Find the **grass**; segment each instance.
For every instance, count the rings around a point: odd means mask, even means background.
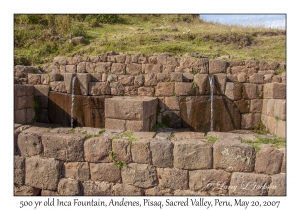
[[[240,140],[244,143],[246,143],[254,147],[257,152],[259,152],[262,144],[267,144],[272,146],[276,148],[285,148],[286,146],[286,140],[284,138],[280,137],[276,137],[275,139],[265,138],[261,136],[256,134],[256,136],[255,134],[256,140],[249,140],[240,138]]]
[[[206,136],[206,140],[211,144],[213,145],[217,140],[217,137],[213,136]]]
[[[209,54],[211,59],[224,55],[231,55],[230,59],[241,60],[246,60],[252,57],[256,59],[271,62],[276,61],[282,63],[286,63],[286,38],[284,30],[255,27],[227,26],[216,23],[210,23],[188,15],[89,15],[16,15],[14,17],[14,48],[15,64],[34,65],[50,64],[55,56],[62,55],[62,56],[85,55],[97,55],[109,51],[113,51],[134,54],[157,54],[167,52],[179,57],[189,52],[197,52],[203,54]],[[79,35],[83,36],[87,42],[78,45],[68,42],[70,38]],[[177,30],[169,30],[167,26],[175,26]],[[151,30],[163,26],[166,28],[160,30]]]
[[[118,167],[120,169],[127,166],[127,163],[126,162],[118,161],[115,160],[116,156],[113,150],[111,151],[110,152],[110,156],[112,160],[114,165]]]

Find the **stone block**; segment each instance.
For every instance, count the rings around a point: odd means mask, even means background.
[[[260,119],[260,113],[244,113],[246,114],[242,114],[241,121],[241,128],[244,129],[253,129],[259,125]]]
[[[274,117],[277,118],[281,119],[282,120],[286,120],[286,100],[282,100],[278,99],[279,100],[275,100],[274,107]]]
[[[178,97],[174,96],[170,97],[166,97],[165,100],[165,105],[167,109],[172,110],[180,110],[179,105],[179,101]]]
[[[116,82],[118,82],[118,76],[115,74],[109,74],[107,77],[107,81],[111,83]]]
[[[96,63],[90,62],[86,62],[86,72],[89,73],[93,73],[98,72],[99,74],[99,71],[95,68],[97,67]]]
[[[18,110],[28,108],[33,108],[34,104],[34,97],[32,96],[19,96],[21,97],[16,97],[17,99],[16,103],[17,106],[15,110],[20,109]]]
[[[112,162],[111,157],[109,156],[112,149],[112,147],[111,140],[107,137],[94,137],[96,138],[91,138],[86,140],[84,143],[84,155],[85,161],[90,162],[106,162],[104,163]]]
[[[257,153],[256,158],[255,168],[255,172],[259,173],[270,174],[276,174],[281,172],[282,161],[284,154],[280,151],[279,150],[269,146],[266,146]]]
[[[194,79],[194,74],[188,73],[182,73],[182,78],[183,82],[192,82]],[[180,80],[179,82],[181,82]]]
[[[76,65],[66,65],[65,68],[65,72],[70,73],[76,73],[77,68]]]
[[[133,96],[137,96],[138,94],[138,89],[134,86],[126,86],[125,89],[125,95]]]
[[[184,190],[188,189],[188,171],[175,168],[157,168],[157,173],[159,180],[159,186],[163,187],[164,188],[169,188],[175,190]]]
[[[94,82],[101,82],[102,80],[102,74],[100,73],[94,73],[89,75],[91,75],[91,80],[89,81]]]
[[[269,132],[269,133],[274,134],[276,133],[276,130],[277,122],[275,118],[271,116],[268,116],[267,119],[267,128]]]
[[[115,59],[117,63],[125,63],[127,55],[115,55]]]
[[[111,69],[112,63],[110,62],[97,62],[95,65],[95,71],[98,73],[107,73],[111,71]],[[92,71],[91,73],[93,73]]]
[[[18,186],[20,186],[24,185],[25,181],[25,158],[20,156],[16,156],[15,154],[14,159],[14,184]]]
[[[119,82],[123,85],[130,86],[134,85],[134,81],[135,77],[133,76],[125,75],[121,75],[123,76],[119,76]]]
[[[286,174],[277,174],[272,176],[272,180],[270,186],[270,188],[268,194],[270,196],[286,196]]]
[[[29,66],[17,65],[14,68],[14,76],[20,78],[26,78],[28,73],[32,73],[37,69],[33,66]]]
[[[138,90],[138,95],[140,96],[144,96],[153,97],[155,92],[155,89],[151,87],[139,87]]]
[[[169,74],[175,71],[175,66],[171,65],[163,65],[162,73]]]
[[[21,155],[24,156],[28,157],[40,154],[42,153],[42,145],[40,136],[38,134],[30,133],[22,132],[24,133],[20,133],[18,137],[18,148],[20,152]]]
[[[257,97],[257,88],[256,84],[246,83],[244,83],[243,86],[243,98],[246,99],[256,99]]]
[[[65,83],[64,81],[53,81],[55,82],[50,82],[50,87],[52,91],[60,92],[65,93],[67,92],[66,88]]]
[[[143,164],[131,163],[127,165],[128,166],[121,169],[122,181],[125,185],[126,184],[132,185],[141,188],[149,188],[157,185],[158,183],[156,169],[153,165]]]
[[[91,181],[86,181],[82,182],[82,184],[83,188],[84,196],[114,196],[113,184],[111,183],[102,182],[96,181],[95,182]]]
[[[41,190],[41,196],[59,196],[58,192],[57,191],[47,190]]]
[[[21,186],[19,187],[15,186],[14,189],[14,196],[38,196],[40,194],[41,190],[42,189],[34,188],[36,187],[26,186]]]
[[[114,182],[120,182],[121,180],[121,172],[119,168],[113,163],[90,163],[90,167],[91,179],[93,181],[97,181]]]
[[[157,74],[162,72],[162,65],[160,64],[143,64],[142,67],[142,72],[145,74]]]
[[[170,81],[170,74],[162,73],[158,73],[157,76],[157,82],[166,82]]]
[[[213,153],[214,163],[214,169],[224,169],[225,171],[232,172],[251,172],[254,170],[255,158],[256,154],[254,148],[245,143],[241,143],[239,140],[231,139],[220,139],[215,142],[215,143],[213,147],[214,151]]]
[[[205,133],[197,132],[176,132],[174,133],[174,137],[176,140],[189,139],[204,139],[205,137],[204,138]]]
[[[149,86],[147,87],[152,86],[158,85],[157,84],[156,74],[150,73],[152,74],[145,74],[144,77],[144,86]]]
[[[249,77],[249,82],[252,83],[259,84],[263,84],[264,82],[264,74],[259,73],[255,73],[250,76]]]
[[[253,99],[252,101],[251,99],[250,106],[250,112],[260,113],[262,112],[263,100],[264,99]]]
[[[192,66],[192,70],[194,73],[198,73],[199,72],[201,74],[208,74],[209,70],[209,60],[206,58],[201,58],[197,60]]]
[[[220,95],[218,94],[224,95],[225,93],[226,82],[227,78],[226,74],[215,74],[214,77],[214,94]]]
[[[141,64],[131,63],[132,64],[127,64],[126,67],[126,73],[130,75],[134,75],[136,76],[142,74],[142,66]]]
[[[272,81],[273,74],[264,74],[264,83],[271,83]]]
[[[250,100],[238,100],[233,102],[235,103],[235,104],[238,108],[241,113],[246,113],[250,112]]]
[[[238,82],[242,83],[246,83],[248,79],[248,78],[247,74],[242,72],[243,73],[238,74],[237,77]]]
[[[231,180],[229,188],[229,195],[232,196],[263,196],[268,195],[268,188],[270,184],[271,180],[271,178],[267,175],[251,173],[246,173],[234,172],[231,177]]]
[[[282,77],[279,75],[274,75],[272,78],[272,83],[281,83],[282,81]]]
[[[264,98],[267,99],[286,99],[286,84],[284,83],[269,83],[264,85]]]
[[[56,160],[44,159],[32,157],[30,158],[26,158],[26,163],[25,161],[26,168],[25,179],[25,183],[26,185],[42,189],[55,190],[57,189],[57,185],[60,177],[60,170],[61,166],[60,162]]]
[[[163,168],[166,167],[172,167],[173,165],[173,157],[172,155],[174,144],[167,140],[153,139],[150,143],[150,148],[152,155],[152,162],[154,166]]]
[[[143,190],[140,188],[133,186],[125,184],[120,184],[116,183],[113,187],[113,191],[115,192],[115,196],[142,196],[143,194]]]
[[[143,86],[145,80],[143,75],[138,75],[140,76],[135,76],[134,83],[135,87],[138,87]]]
[[[274,117],[274,113],[275,101],[277,100],[273,99],[269,99],[268,101],[267,99],[266,114],[269,116]]]
[[[184,57],[180,59],[180,67],[183,68],[192,68],[192,67],[196,62],[197,61],[196,58],[188,57]]]
[[[174,94],[174,83],[168,82],[161,82],[157,84],[155,92],[155,96],[173,96]]]
[[[105,127],[106,129],[119,130],[125,131],[126,129],[126,120],[118,119],[109,118],[105,118]]]
[[[160,186],[156,186],[145,190],[145,195],[148,196],[172,196],[173,194],[173,190],[166,188],[164,188]]]
[[[90,175],[89,164],[86,162],[65,162],[64,165],[64,176],[67,178],[73,179],[81,181],[86,181],[90,179]]]
[[[105,100],[105,117],[108,118],[118,119],[129,120],[144,120],[148,118],[152,115],[156,115],[157,99],[153,97],[113,97],[115,98],[110,98]]]
[[[278,150],[281,151],[284,155],[282,161],[281,173],[286,173],[286,148],[282,148]]]
[[[120,96],[120,95],[124,95],[125,93],[125,89],[123,85],[119,82],[112,82],[111,84],[110,82],[111,94],[111,95]]]
[[[170,75],[170,81],[173,82],[183,82],[183,73],[179,72],[172,72]]]
[[[175,94],[178,95],[190,95],[188,96],[193,95],[195,95],[195,91],[196,93],[194,86],[193,88],[193,83],[181,82],[176,82],[175,85]]]
[[[118,75],[124,75],[125,73],[126,64],[118,63],[113,63],[111,69],[111,73]]]
[[[89,84],[91,80],[91,74],[82,73],[78,73],[76,76],[78,80],[80,86],[81,94],[84,95],[88,95],[89,91]]]
[[[58,57],[54,57],[53,62],[54,64],[59,65],[66,65],[67,64],[67,60],[66,57],[62,56],[56,56]]]
[[[150,139],[153,138],[154,134],[151,132],[150,136],[146,137],[146,139],[139,140],[132,142],[131,148],[132,160],[133,162],[141,164],[151,164],[151,156],[150,143]],[[138,136],[142,136],[140,135],[133,135],[132,138],[142,138],[140,137],[135,137]],[[134,134],[136,134],[135,132]],[[140,134],[142,134],[141,132]]]
[[[35,112],[33,108],[27,108],[26,111],[26,123],[33,123],[34,122]]]
[[[23,85],[15,84],[14,87],[14,96],[27,96],[34,95],[34,86],[30,85]]]
[[[155,125],[156,121],[156,115],[153,115],[148,118],[142,121],[128,120],[126,120],[126,130],[130,131],[139,132],[146,131],[146,132],[150,131],[153,126]]]
[[[228,61],[228,63],[230,67],[235,66],[244,66],[245,65],[245,61],[237,60],[231,60],[233,61]]]
[[[222,60],[209,60],[209,74],[222,73],[226,73],[227,66],[227,62]]]
[[[194,190],[192,191],[204,192],[208,193],[210,195],[227,195],[228,191],[228,188],[230,184],[231,175],[232,174],[225,171],[212,169],[213,170],[198,170],[190,171],[189,174],[189,189]]]
[[[81,62],[77,64],[77,70],[76,68],[77,72],[78,73],[86,73],[86,62]]]
[[[199,89],[199,91],[198,91],[200,95],[206,95],[210,94],[210,87],[208,74],[196,74],[194,77],[194,82],[197,86]]]
[[[239,83],[227,82],[226,85],[225,95],[230,99],[233,100],[238,100],[242,99],[243,88],[243,84]]]
[[[83,145],[86,138],[86,136],[82,134],[60,134],[48,133],[50,134],[45,134],[41,137],[43,146],[44,146],[44,156],[48,158],[54,158],[60,160],[73,162],[76,161],[84,161],[84,147]]]
[[[78,181],[66,178],[61,178],[58,184],[57,190],[59,195],[62,196],[78,196],[82,195],[82,189],[81,191],[79,183]]]
[[[35,85],[37,85],[41,84],[41,74],[32,74],[28,73],[27,77],[28,79],[28,84]]]
[[[286,121],[278,120],[277,123],[276,132],[276,136],[284,138],[286,138]]]
[[[208,169],[212,168],[213,164],[213,149],[211,145],[205,141],[203,140],[204,141],[197,139],[189,139],[187,140],[183,140],[175,142],[174,147],[173,153],[174,155],[174,167],[176,168],[185,169],[189,169],[193,170],[198,169]]]
[[[89,95],[109,95],[111,92],[110,87],[108,82],[89,82]]]
[[[131,146],[128,139],[113,139],[112,142],[112,151],[114,152],[115,158],[116,161],[130,163],[128,162],[132,162],[131,153]]]
[[[34,88],[34,96],[48,96],[49,90],[49,86],[47,85],[35,85]]]
[[[20,110],[16,110],[14,113],[14,123],[25,124],[26,124],[26,109],[22,109]]]

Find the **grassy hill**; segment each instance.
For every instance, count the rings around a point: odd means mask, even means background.
[[[39,65],[51,63],[54,57],[59,55],[68,56],[72,56],[76,54],[85,55],[95,55],[111,51],[133,54],[156,54],[168,52],[175,56],[183,56],[187,53],[197,53],[209,55],[210,58],[216,58],[222,56],[227,59],[240,60],[246,60],[252,58],[270,62],[274,61],[286,63],[286,35],[285,30],[269,29],[258,27],[226,26],[216,23],[208,23],[192,15],[110,15],[106,14],[98,15],[55,15],[51,14],[43,15],[14,15],[14,49],[15,65],[19,64],[24,65]],[[84,42],[77,44],[70,41],[71,37],[84,36]]]

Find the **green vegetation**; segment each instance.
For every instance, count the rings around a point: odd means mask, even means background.
[[[48,14],[44,15],[38,14],[16,14],[14,17],[14,49],[15,65],[19,64],[26,65],[40,65],[52,63],[54,57],[59,55],[63,56],[84,55],[96,55],[110,51],[122,52],[132,54],[146,54],[163,53],[167,52],[179,57],[189,52],[194,52],[209,55],[209,58],[214,58],[225,55],[230,55],[230,59],[241,60],[246,60],[252,57],[258,60],[263,60],[269,62],[275,61],[280,62],[286,62],[286,36],[284,30],[274,29],[268,29],[260,27],[227,26],[216,23],[209,23],[191,15],[159,15],[161,14],[149,15],[145,14],[141,15],[92,14],[94,15],[83,14],[75,15],[76,14],[62,15]],[[84,38],[84,42],[77,44],[70,41],[72,37],[81,36]]]
[[[259,152],[261,148],[261,144],[267,144],[272,146],[276,148],[285,148],[286,146],[286,142],[285,138],[280,137],[276,137],[275,139],[263,137],[259,135],[255,135],[256,139],[257,140],[249,140],[240,138],[240,140],[244,143],[246,143],[254,147],[257,152]]]
[[[122,167],[126,167],[127,166],[126,162],[118,161],[115,160],[116,156],[114,152],[115,151],[110,151],[110,155],[115,166],[116,165],[120,170]]]
[[[163,123],[157,123],[152,127],[151,131],[154,132],[155,132],[160,128],[166,128],[167,126]]]
[[[73,129],[70,129],[69,133],[71,134],[75,134],[75,128],[71,128]]]
[[[206,136],[206,140],[211,144],[213,145],[217,140],[217,137],[213,136]]]

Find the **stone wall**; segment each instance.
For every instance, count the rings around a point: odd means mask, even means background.
[[[279,150],[269,146],[265,146],[257,153],[253,147],[239,141],[239,137],[244,138],[250,138],[245,134],[235,134],[210,132],[206,136],[218,136],[218,140],[213,145],[209,143],[203,133],[197,132],[174,132],[174,130],[162,130],[158,132],[146,132],[126,133],[109,130],[103,131],[96,128],[75,128],[49,127],[50,124],[29,126],[15,124],[15,146],[14,173],[15,195],[72,196],[76,195],[97,196],[158,196],[163,195],[167,196],[216,195],[255,195],[286,195],[286,186],[285,149]]]
[[[252,129],[260,126],[261,120],[270,132],[285,138],[285,119],[275,113],[265,112],[263,108],[274,99],[285,101],[286,97],[285,72],[277,74],[278,70],[285,70],[285,65],[274,62],[270,64],[254,60],[244,61],[229,61],[190,57],[176,58],[165,54],[157,55],[132,55],[112,53],[108,53],[97,56],[55,57],[52,65],[34,71],[32,67],[15,66],[15,83],[30,84],[39,89],[49,90],[55,92],[71,94],[72,88],[72,77],[76,74],[76,87],[75,95],[92,96],[142,96],[157,97],[159,102],[157,122],[166,124],[170,127],[189,127],[195,130],[205,132],[209,131],[207,120],[197,127],[200,122],[185,117],[190,113],[185,113],[187,108],[186,101],[196,104],[205,97],[210,95],[209,76],[214,75],[214,96],[224,97],[223,101],[227,100],[226,105],[232,110],[238,109],[240,115],[235,115],[236,111],[232,111],[227,114],[227,118],[235,124],[234,129]],[[222,131],[222,126],[217,126],[219,122],[215,122],[214,131]],[[46,102],[41,107],[44,114],[47,110]],[[41,116],[38,122],[46,122]],[[282,101],[281,106],[285,111],[285,105]],[[193,106],[197,111],[198,105]],[[203,110],[209,109],[207,105]]]

